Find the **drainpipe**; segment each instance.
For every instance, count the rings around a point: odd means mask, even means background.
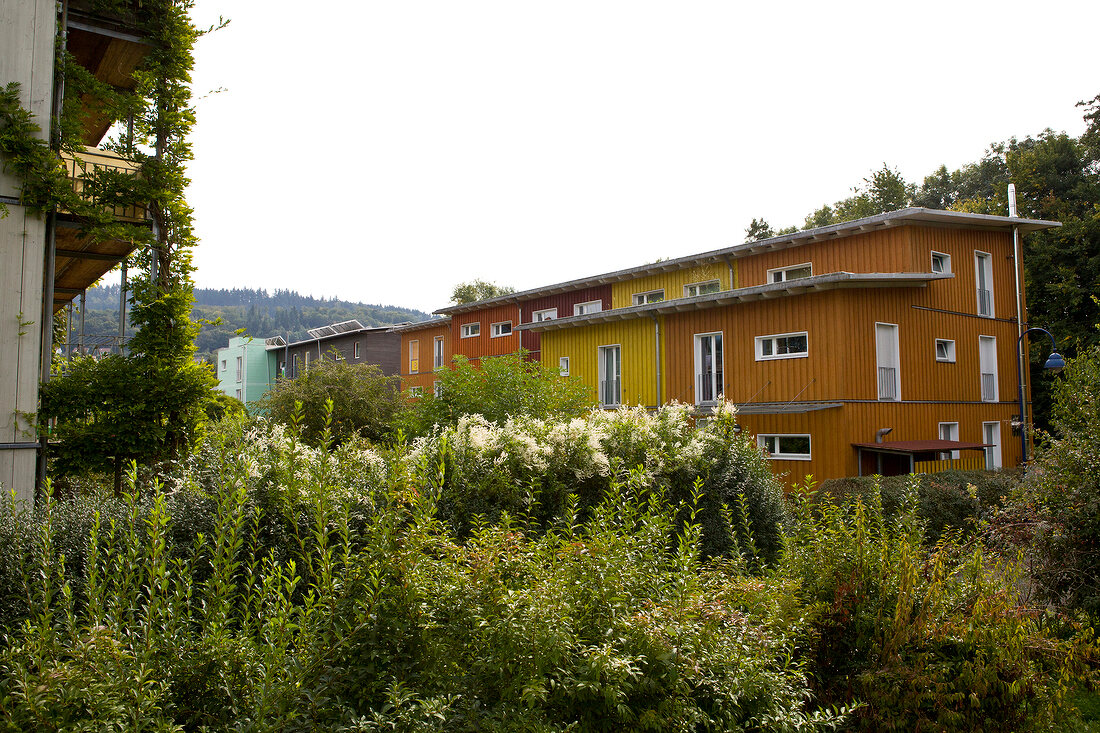
[[[659,409],[663,403],[662,388],[661,355],[660,347],[661,337],[660,324],[657,315],[651,312],[650,315],[653,320],[655,337],[655,361],[656,383],[656,405]]]
[[[1021,280],[1022,252],[1018,226],[1014,225],[1013,229],[1014,265],[1018,343],[1022,340],[1024,332],[1024,325],[1022,317],[1023,311]],[[1027,455],[1027,444],[1025,407],[1026,381],[1027,377],[1026,360],[1022,349],[1018,348],[1018,387],[1021,411],[1020,417],[1021,427],[1021,462],[1026,461]],[[1016,218],[1018,214],[1015,185],[1010,183],[1008,187],[1008,195],[1009,217]]]
[[[121,265],[120,296],[119,308],[118,353],[122,356],[125,333],[126,308],[127,274],[127,261],[124,259]]]
[[[85,325],[86,303],[86,289],[81,292],[80,309],[80,328],[78,340],[78,352],[83,356],[85,352]]]

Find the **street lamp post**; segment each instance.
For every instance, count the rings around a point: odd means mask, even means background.
[[[1017,345],[1018,355],[1018,384],[1020,415],[1021,457],[1021,463],[1026,463],[1028,459],[1028,422],[1026,418],[1026,408],[1023,369],[1024,359],[1022,347],[1024,338],[1030,333],[1036,331],[1045,333],[1050,339],[1052,344],[1052,351],[1044,365],[1044,368],[1057,372],[1065,367],[1065,362],[1062,356],[1057,352],[1055,342],[1051,333],[1044,328],[1032,327],[1020,334]]]

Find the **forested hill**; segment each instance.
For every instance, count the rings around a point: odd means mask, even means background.
[[[427,319],[430,314],[417,310],[395,306],[357,303],[334,299],[316,298],[288,290],[277,290],[271,293],[263,289],[208,289],[196,288],[192,319],[207,321],[222,320],[218,325],[203,325],[196,341],[198,354],[206,359],[215,350],[225,346],[235,331],[243,328],[248,335],[264,338],[277,335],[294,340],[308,338],[307,330],[336,322],[355,319],[368,328]],[[86,334],[117,334],[119,294],[119,285],[112,285],[88,290]]]

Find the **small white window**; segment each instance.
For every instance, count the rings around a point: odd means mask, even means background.
[[[357,360],[360,358],[360,341],[355,341],[353,347],[353,358]]]
[[[951,257],[947,254],[933,251],[931,254],[931,269],[933,273],[948,274],[952,272],[951,267]]]
[[[409,389],[409,397],[421,397],[423,394],[423,390],[422,386],[414,386]]]
[[[243,392],[241,389],[237,389],[235,392],[236,399],[240,401],[243,401]]]
[[[583,315],[600,312],[602,311],[602,301],[597,300],[575,304],[574,307],[574,315]]]
[[[701,295],[717,292],[720,290],[720,282],[716,280],[704,282],[688,284],[684,286],[684,297],[695,297]]]
[[[566,356],[559,358],[559,372],[560,376],[567,377],[570,373],[570,358]]]
[[[512,322],[510,321],[495,323],[491,324],[491,337],[496,338],[510,335],[512,332]]]
[[[633,305],[639,305],[664,301],[664,289],[656,290],[633,294]]]
[[[755,338],[756,348],[756,360],[784,359],[795,358],[804,358],[808,356],[808,332],[803,332],[763,336]]]
[[[936,361],[954,363],[956,360],[956,349],[954,340],[940,339],[935,339],[935,355]]]
[[[241,382],[243,379],[243,357],[239,356],[236,359],[236,381]]]
[[[757,435],[758,443],[770,459],[799,460],[811,460],[811,436],[807,434],[774,434],[772,435]]]
[[[475,337],[480,335],[480,322],[470,322],[461,325],[461,337],[464,338]]]
[[[769,283],[777,283],[797,279],[806,278],[812,275],[812,263],[802,263],[802,264],[781,268],[769,269],[767,272],[767,278]]]
[[[550,308],[548,309],[538,310],[533,312],[532,317],[533,322],[539,322],[556,319],[557,317],[557,308]]]
[[[223,359],[222,361],[221,359],[221,370],[226,372],[227,368],[227,360]]]
[[[939,437],[941,440],[954,441],[959,441],[959,422],[941,422],[938,424],[939,432]],[[939,454],[939,460],[956,460],[960,458],[960,451],[946,451]]]

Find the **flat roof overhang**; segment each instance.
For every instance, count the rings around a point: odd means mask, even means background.
[[[511,302],[519,303],[523,301],[637,278],[706,264],[728,264],[732,260],[769,251],[773,251],[905,225],[919,225],[977,230],[1010,232],[1015,228],[1024,233],[1060,227],[1060,222],[910,207],[869,217],[719,249],[536,288],[475,302],[438,309],[437,314],[453,315]]]
[[[443,317],[417,322],[401,324],[396,325],[389,328],[390,332],[403,333],[429,329],[449,325],[451,321],[449,318]]]
[[[686,298],[675,299],[582,315],[517,325],[513,330],[542,332],[598,323],[626,320],[651,315],[664,315],[732,305],[816,292],[845,288],[926,287],[929,282],[953,278],[954,274],[924,273],[859,273],[837,272],[815,276]]]

